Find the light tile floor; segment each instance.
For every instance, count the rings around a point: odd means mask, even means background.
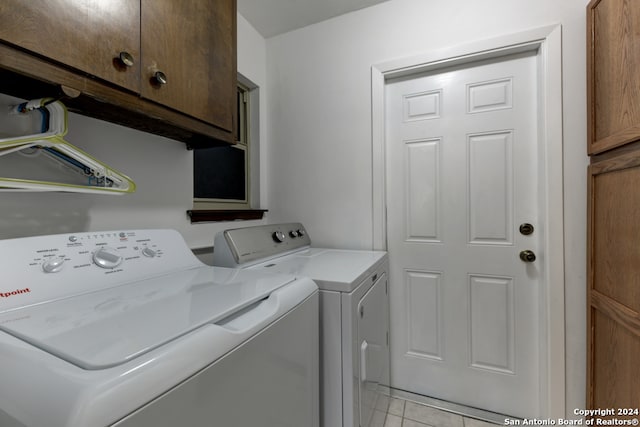
[[[497,424],[495,424],[441,410],[422,404],[399,398],[386,396],[379,399],[376,405],[376,411],[374,424],[386,427],[496,427]],[[386,414],[384,410],[386,407]]]

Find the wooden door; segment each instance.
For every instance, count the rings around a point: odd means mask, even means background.
[[[640,139],[640,71],[640,2],[636,0],[593,0],[587,8],[588,103],[589,107],[588,122],[588,148],[589,154],[599,153],[635,140]]]
[[[43,56],[65,65],[138,93],[140,73],[140,0],[114,0],[106,1],[84,0],[1,0],[0,5],[0,40]],[[132,61],[128,67],[119,59],[122,52],[129,54]]]
[[[636,409],[630,418],[637,418],[640,407],[640,369],[638,364],[640,350],[640,145],[621,153],[593,163],[589,168],[589,255],[588,320],[588,408]],[[613,418],[623,418],[616,413]]]
[[[236,98],[236,0],[194,0],[186,1],[164,0],[142,0],[141,45],[143,60],[141,90],[141,96],[232,132],[234,128],[234,114]],[[163,73],[165,82],[157,78],[156,72]]]
[[[531,52],[486,60],[389,81],[386,88],[386,122],[387,240],[390,259],[391,357],[391,386],[427,396],[514,416],[539,417],[539,378],[543,373],[539,353],[545,334],[539,314],[545,265],[544,242],[546,227],[539,212],[540,201],[544,199],[540,176],[544,166],[538,158],[537,129],[538,96],[536,52]],[[532,250],[538,258],[525,263],[519,255],[526,250]],[[533,225],[532,233],[518,231],[523,222]]]

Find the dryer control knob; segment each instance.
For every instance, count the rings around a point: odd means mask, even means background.
[[[98,266],[102,268],[108,269],[112,269],[116,267],[122,263],[123,259],[119,254],[117,250],[106,246],[101,248],[94,252],[93,257],[93,262]]]
[[[294,230],[293,230],[289,232],[290,237],[295,238],[297,238],[299,235],[298,231]]]
[[[156,256],[156,251],[153,250],[153,249],[146,247],[140,252],[146,257],[152,258]]]
[[[284,241],[286,237],[284,233],[281,231],[275,231],[272,235],[273,239],[278,243],[280,243]]]
[[[297,231],[298,235],[302,237],[302,235],[303,237],[306,233],[304,229],[298,229]]]
[[[53,258],[55,259],[50,259],[45,261],[42,265],[42,268],[45,273],[56,273],[62,270],[63,266],[65,260],[62,258]]]

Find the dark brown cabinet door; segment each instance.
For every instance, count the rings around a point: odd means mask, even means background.
[[[620,151],[617,155],[608,155],[605,160],[595,161],[589,168],[589,254],[588,323],[588,407],[593,408],[640,408],[640,370],[638,366],[640,350],[640,147],[631,146]]]
[[[236,0],[194,0],[186,1],[164,0],[141,0],[141,35],[142,66],[141,75],[141,93],[143,97],[179,111],[228,131],[233,132],[236,78]]]
[[[589,107],[588,122],[588,146],[589,154],[595,154],[640,139],[640,0],[592,0],[587,9],[588,103]]]
[[[140,78],[140,0],[112,0],[106,1],[84,0],[1,0],[0,5],[0,40],[38,54],[80,71],[87,73],[135,92],[139,92]]]
[[[640,349],[640,113],[640,0],[592,0],[587,7],[587,47],[588,153],[592,156],[589,168],[587,337],[588,343],[587,402],[588,408],[640,408],[640,370],[638,364]],[[613,418],[628,418],[616,414]]]

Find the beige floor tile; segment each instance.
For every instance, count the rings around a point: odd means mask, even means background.
[[[387,412],[389,407],[390,397],[379,393],[377,398],[376,403],[375,409],[380,411]]]
[[[391,414],[387,414],[386,420],[384,426],[385,427],[402,427],[402,418]]]
[[[391,398],[389,404],[388,412],[391,414],[401,416],[405,415],[404,414],[405,400],[396,398]]]
[[[407,401],[405,407],[404,418],[420,422],[435,427],[464,427],[463,422],[463,417],[455,414],[443,411],[430,407],[412,402]]]
[[[387,414],[386,412],[375,410],[370,424],[370,427],[384,427]]]

